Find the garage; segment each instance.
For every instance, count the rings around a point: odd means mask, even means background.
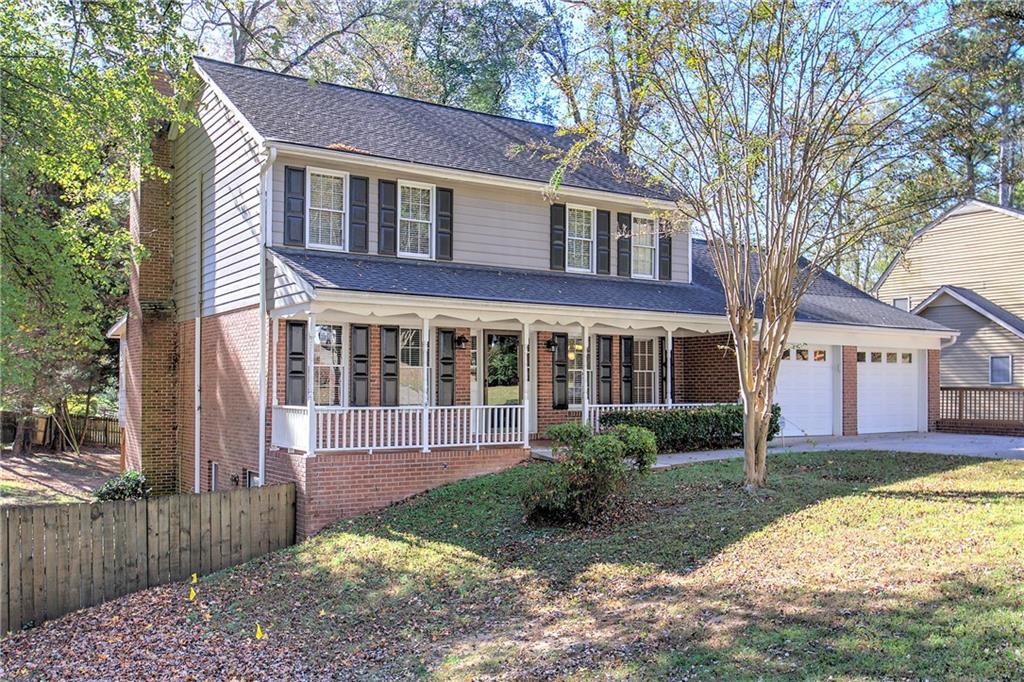
[[[829,346],[795,346],[784,351],[776,387],[775,400],[782,409],[784,436],[813,436],[833,434],[834,414],[834,365],[833,348]]]
[[[917,431],[920,407],[918,403],[919,381],[918,355],[912,351],[878,348],[859,348],[857,354],[857,386],[858,432],[862,434]]]

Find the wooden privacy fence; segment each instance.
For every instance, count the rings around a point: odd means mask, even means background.
[[[138,590],[219,570],[293,544],[295,528],[295,484],[284,484],[204,493],[156,497],[145,500],[0,508],[0,634],[49,619]]]
[[[121,435],[120,425],[116,417],[83,416],[71,415],[69,425],[74,433],[81,437],[81,445],[93,445],[113,447],[120,447]],[[57,427],[52,416],[33,415],[32,420],[32,444],[41,445],[50,443],[56,435]],[[0,438],[5,444],[14,440],[18,413],[5,411],[0,414]]]

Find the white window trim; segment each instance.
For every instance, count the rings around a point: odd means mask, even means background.
[[[658,218],[652,214],[642,213],[631,213],[630,272],[632,278],[648,280],[654,280],[658,278],[659,253],[660,239],[660,224]],[[633,249],[638,247],[633,239],[632,227],[635,223],[636,218],[651,219],[654,224],[654,240],[652,270],[652,274],[650,275],[636,273],[633,267]],[[642,248],[650,248],[648,247],[639,247]]]
[[[998,355],[988,355],[989,384],[997,386],[1013,385],[1013,356],[1010,354],[1000,354]],[[1009,361],[1009,377],[1007,382],[994,382],[992,375],[992,359],[1005,358]]]
[[[349,323],[341,322],[322,321],[318,320],[315,327],[326,326],[337,327],[341,329],[342,337],[342,342],[340,390],[341,404],[327,404],[317,403],[317,407],[329,408],[334,407],[349,407],[351,385],[350,349],[351,330]],[[314,358],[313,369],[324,365],[318,365]],[[319,343],[318,338],[315,343]]]
[[[661,364],[659,361],[659,337],[642,335],[643,336],[634,336],[634,400],[636,397],[636,347],[638,342],[643,341],[649,341],[652,345],[652,352],[651,356],[653,369],[651,370],[652,382],[652,395],[653,399],[651,403],[641,403],[635,400],[637,404],[661,404]]]
[[[911,302],[911,298],[907,296],[901,296],[899,297],[894,297],[892,300],[892,305],[898,309],[908,311],[912,310]],[[906,300],[907,304],[906,308],[900,308],[896,302],[902,300]]]
[[[347,251],[349,239],[350,203],[350,180],[348,172],[331,169],[312,167],[307,167],[305,175],[305,242],[306,248],[320,250],[340,252]],[[313,174],[337,177],[343,178],[344,206],[343,242],[341,246],[327,244],[313,243],[310,238],[311,178]]]
[[[566,204],[565,264],[567,272],[586,273],[591,274],[596,271],[596,218],[597,210],[595,207],[575,204]],[[568,215],[569,210],[578,210],[589,211],[591,216],[590,259],[590,268],[585,268],[573,267],[568,264],[569,252],[568,246],[570,241],[568,222],[569,224]]]
[[[589,369],[587,360],[584,340],[583,336],[575,336],[571,333],[566,333],[570,351],[575,352],[582,362],[582,368],[579,370],[567,370],[567,380],[570,371],[579,372],[582,379]],[[581,412],[583,406],[582,393],[580,402],[568,402],[567,407],[569,411]],[[577,352],[572,348],[572,343],[575,338],[585,349]]]
[[[396,253],[398,257],[426,260],[433,260],[435,256],[436,226],[436,185],[412,181],[398,180],[398,187],[396,213]],[[430,190],[429,242],[427,254],[405,252],[401,251],[401,223],[402,219],[401,208],[402,189],[406,187]]]

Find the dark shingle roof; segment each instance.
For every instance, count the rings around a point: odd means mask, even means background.
[[[944,285],[936,291],[945,289],[956,293],[976,306],[992,319],[1002,323],[1024,336],[1024,319],[1010,312],[969,288],[950,285]],[[919,306],[914,312],[922,311],[924,306]]]
[[[566,150],[572,141],[567,137],[556,137],[552,126],[445,106],[327,83],[312,83],[306,79],[196,57],[196,62],[249,122],[265,139],[440,167],[548,183],[558,163],[535,151],[510,152],[528,145],[547,144]],[[654,198],[669,199],[667,194],[631,183],[609,166],[587,163],[567,174],[563,182],[566,186]],[[624,167],[623,160],[617,159],[618,167]]]
[[[693,284],[633,280],[617,277],[417,261],[375,256],[340,254],[277,248],[272,249],[292,268],[316,288],[444,297],[475,300],[714,315],[724,315],[725,303],[721,283],[714,270],[705,242],[694,239],[693,244]],[[802,301],[796,318],[801,321],[879,327],[944,331],[944,326],[885,304],[830,274],[825,274],[814,282]]]

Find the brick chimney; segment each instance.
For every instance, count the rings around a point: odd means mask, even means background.
[[[133,264],[129,284],[125,358],[125,459],[128,468],[142,471],[155,494],[176,493],[178,474],[175,448],[176,410],[177,340],[173,294],[172,256],[173,242],[171,211],[171,188],[169,182],[158,178],[142,178],[136,170],[137,185],[130,202],[129,226],[133,240],[146,248],[147,255]],[[171,171],[171,144],[165,132],[159,132],[151,143],[154,166]]]

